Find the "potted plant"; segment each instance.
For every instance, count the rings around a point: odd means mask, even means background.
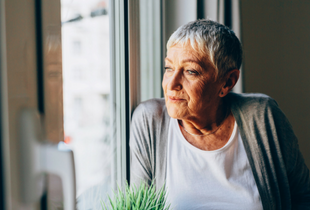
[[[143,182],[138,188],[134,186],[130,186],[126,183],[124,190],[118,189],[118,193],[114,193],[114,198],[109,197],[109,208],[107,208],[106,204],[102,202],[102,209],[105,210],[170,210],[170,204],[167,204],[166,197],[166,191],[164,186],[157,192],[153,183],[149,186]]]

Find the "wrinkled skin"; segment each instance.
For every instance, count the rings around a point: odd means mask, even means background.
[[[205,140],[209,139],[209,143],[217,138],[224,139],[227,137],[227,133],[231,133],[234,121],[233,116],[227,117],[227,106],[223,103],[223,99],[230,91],[238,80],[239,74],[239,70],[233,70],[222,78],[218,79],[215,69],[208,56],[194,50],[189,43],[182,45],[176,45],[167,50],[167,56],[165,60],[165,72],[162,83],[168,114],[173,118],[178,119],[180,124],[184,126],[186,130],[194,134],[201,135],[209,133],[215,129],[221,124],[222,126],[213,137],[209,136],[203,137],[197,137],[187,134],[183,131],[185,138],[194,145],[197,144],[191,142],[199,142],[197,147],[201,147],[202,149],[209,150],[210,146],[206,149],[206,146],[201,145],[201,140]],[[219,135],[225,131],[225,135]],[[226,126],[223,120],[227,121]]]

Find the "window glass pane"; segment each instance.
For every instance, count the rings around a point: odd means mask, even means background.
[[[161,11],[161,1],[140,0],[140,51],[141,87],[141,101],[147,100],[151,98],[158,98],[162,97],[162,90],[161,86],[163,66],[162,55],[162,43],[161,36],[162,38]]]
[[[112,152],[110,148],[110,110],[109,106],[110,84],[109,28],[108,1],[98,0],[61,0],[62,24],[63,81],[64,115],[65,143],[74,151],[76,170],[76,174],[78,205],[78,209],[101,209],[100,201],[105,198],[110,189],[111,181],[111,166]]]

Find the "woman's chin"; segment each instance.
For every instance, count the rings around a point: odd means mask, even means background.
[[[174,107],[172,108],[170,107],[169,109],[169,106],[167,110],[169,115],[171,118],[180,119],[182,119],[184,115],[184,113],[179,111],[181,111],[181,110]]]

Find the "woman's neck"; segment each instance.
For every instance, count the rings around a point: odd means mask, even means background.
[[[230,109],[229,105],[226,104],[228,103],[224,103],[221,101],[217,107],[213,109],[208,109],[208,112],[200,113],[190,119],[185,119],[179,120],[179,124],[183,127],[185,131],[191,134],[198,135],[209,135],[207,134],[213,132],[221,126],[226,119],[230,113]]]
[[[210,130],[206,131],[203,129],[200,130],[195,128],[189,131],[187,130],[183,127],[181,125],[179,126],[184,137],[189,143],[198,148],[202,150],[209,151],[211,151],[219,149],[223,147],[228,141],[233,131],[235,121],[234,117],[229,110],[228,115],[228,116],[227,116],[218,127],[211,131]]]

